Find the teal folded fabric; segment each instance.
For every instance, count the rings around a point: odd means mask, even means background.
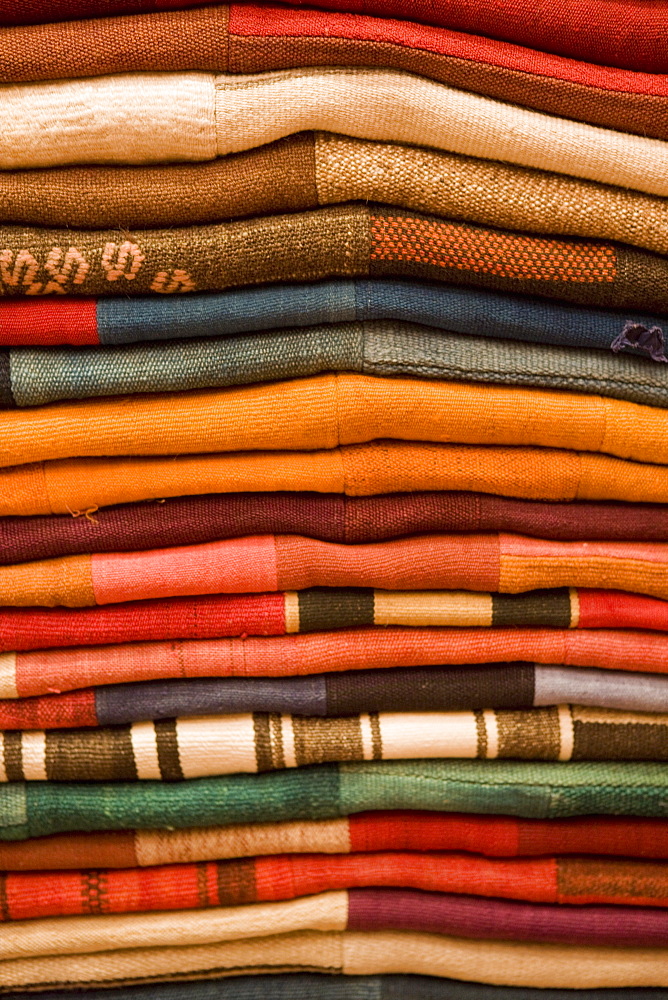
[[[460,760],[452,761],[399,761],[320,765],[293,771],[192,780],[178,784],[160,782],[96,784],[14,783],[0,788],[0,840],[19,840],[58,832],[150,828],[179,828],[234,823],[334,818],[369,810],[411,809],[512,815],[533,818],[552,818],[591,814],[628,815],[668,818],[668,765],[651,763],[556,763]]]
[[[0,353],[0,407],[39,405],[63,399],[221,387],[313,375],[328,371],[349,371],[381,376],[398,375],[557,389],[597,394],[660,407],[668,407],[668,366],[653,364],[633,355],[465,335],[405,322],[387,320],[330,324],[253,333],[240,336],[144,343],[112,347],[60,348],[15,348]]]

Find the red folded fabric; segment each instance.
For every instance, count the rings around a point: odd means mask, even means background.
[[[410,19],[462,31],[472,32],[600,64],[657,73],[666,72],[668,68],[668,0],[560,0],[556,3],[552,0],[307,0],[293,0],[292,6],[321,7],[327,9]],[[24,0],[18,5],[15,0],[0,0],[0,24],[21,24],[133,12],[145,12],[197,6],[202,0]]]

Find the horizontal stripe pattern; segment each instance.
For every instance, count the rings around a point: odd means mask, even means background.
[[[136,643],[0,654],[0,698],[7,699],[23,698],[108,684],[202,677],[281,677],[388,668],[478,664],[521,660],[525,662],[658,674],[665,674],[668,637],[661,632],[603,629],[566,630],[555,628],[410,628],[389,626],[339,631],[325,631],[298,635]]]
[[[0,892],[3,902],[2,921],[32,920],[50,917],[194,909],[290,899],[335,890],[384,887],[498,898],[548,904],[567,904],[576,906],[611,905],[623,908],[609,911],[621,939],[624,935],[625,910],[631,907],[652,907],[651,915],[659,920],[654,932],[642,926],[647,943],[664,944],[668,916],[657,909],[668,907],[668,886],[664,865],[654,862],[589,858],[485,859],[464,854],[387,852],[359,854],[282,854],[231,861],[219,861],[119,870],[98,868],[92,871],[4,873],[0,876]],[[478,936],[469,929],[463,924],[460,936]]]
[[[641,674],[630,671],[594,670],[517,662],[449,668],[394,668],[378,671],[354,671],[288,678],[222,678],[136,682],[26,699],[0,701],[0,729],[48,729],[114,725],[184,716],[255,712],[286,713],[326,717],[369,711],[458,711],[466,709],[505,708],[518,709],[563,704],[569,700],[594,707],[632,710],[638,712],[668,712],[668,678],[661,675]]]
[[[261,772],[329,762],[455,758],[546,760],[668,760],[668,715],[566,705],[515,711],[490,709],[468,712],[367,712],[357,715],[324,718],[268,713],[245,713],[160,720],[112,728],[59,730],[5,731],[0,734],[2,754],[0,781],[106,781],[151,780],[174,781],[227,774]]]

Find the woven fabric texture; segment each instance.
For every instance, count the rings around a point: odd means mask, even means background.
[[[408,628],[389,627],[317,632],[299,635],[136,643],[2,654],[0,661],[0,698],[7,699],[24,698],[109,684],[197,677],[283,677],[301,674],[440,665],[460,666],[513,661],[665,674],[668,638],[664,633],[634,630],[496,627],[492,628]]]
[[[263,74],[162,73],[120,74],[84,79],[1,85],[0,106],[5,124],[0,143],[0,169],[10,169],[84,163],[153,163],[167,161],[202,161],[263,145],[304,129],[326,130],[365,139],[406,143],[549,170],[663,196],[668,195],[668,145],[665,141],[619,132],[545,114],[464,91],[396,69],[343,67],[291,69]]]
[[[530,232],[611,239],[664,254],[668,253],[668,211],[665,199],[558,174],[410,146],[360,140],[324,133],[302,133],[253,150],[194,165],[126,166],[89,166],[39,170],[0,172],[0,217],[3,222],[43,226],[103,229],[118,227],[133,229],[207,224],[236,217],[301,211],[351,201],[373,201],[445,217]]]
[[[596,394],[652,406],[668,408],[668,371],[660,364],[649,364],[644,358],[598,351],[471,337],[401,322],[373,321],[366,323],[334,324],[250,334],[238,337],[213,338],[101,348],[16,348],[0,353],[0,407],[41,405],[65,399],[213,388],[316,375],[334,371],[356,372],[383,377],[390,375],[554,389]]]

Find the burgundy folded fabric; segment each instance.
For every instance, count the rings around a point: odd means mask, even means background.
[[[0,565],[74,554],[169,547],[265,533],[297,533],[325,541],[344,543],[366,543],[426,532],[505,531],[556,540],[591,540],[668,541],[668,505],[635,503],[533,501],[475,493],[453,492],[421,492],[360,497],[326,493],[269,493],[210,494],[112,506],[101,510],[74,511],[70,514],[27,517],[17,516],[0,518]]]

